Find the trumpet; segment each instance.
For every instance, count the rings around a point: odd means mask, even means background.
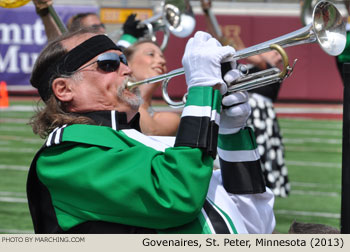
[[[164,51],[167,45],[171,33],[172,34],[177,37],[183,38],[189,36],[193,31],[195,27],[196,22],[192,11],[192,7],[189,0],[163,0],[161,4],[162,8],[161,12],[144,21],[140,22],[140,26],[144,26],[147,28],[147,32],[145,36],[149,38],[153,41],[156,41],[155,33],[158,31],[162,31],[164,33],[163,40],[160,46],[161,50]]]
[[[271,50],[275,50],[281,54],[283,63],[283,69],[281,70],[277,67],[261,71],[253,74],[249,74],[231,83],[227,83],[228,88],[228,92],[247,91],[259,87],[282,81],[289,76],[293,70],[296,59],[291,67],[289,64],[289,60],[287,55],[283,48],[297,45],[317,42],[322,49],[328,54],[333,56],[337,56],[344,50],[346,43],[346,34],[345,23],[339,11],[333,3],[326,1],[320,1],[314,6],[312,17],[312,22],[304,27],[295,31],[279,37],[238,51],[232,57],[224,60],[227,62],[242,59],[254,55],[266,52]],[[168,83],[172,77],[184,74],[184,69],[180,68],[159,76],[136,82],[128,82],[127,87],[131,89],[139,85],[148,84],[158,82],[163,80],[162,87],[162,91],[163,99],[172,107],[180,107],[185,104],[186,94],[180,102],[173,101],[169,96],[167,89]]]
[[[317,3],[317,2],[321,0],[299,0],[301,9],[300,18],[301,21],[304,26],[312,22],[312,12],[314,7]]]

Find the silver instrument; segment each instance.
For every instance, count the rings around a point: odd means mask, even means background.
[[[288,47],[297,45],[317,42],[326,53],[333,56],[339,55],[344,50],[346,42],[346,36],[345,23],[339,11],[332,2],[324,1],[319,1],[313,9],[312,22],[306,26],[293,32],[287,34],[271,40],[237,51],[234,56],[224,62],[242,59],[254,55],[263,53],[272,50],[276,50],[281,54],[283,62],[283,69],[274,68],[247,75],[247,76],[228,84],[228,92],[245,91],[255,88],[275,83],[278,81],[282,81],[290,75],[294,66],[290,67],[288,61],[288,57],[282,47]],[[131,82],[127,84],[128,88],[132,88],[139,85],[157,82],[163,80],[162,91],[164,100],[172,107],[179,107],[184,105],[185,95],[182,102],[175,102],[170,99],[167,89],[168,83],[172,77],[184,74],[184,69],[181,68],[159,76],[136,82]]]
[[[194,30],[196,22],[193,14],[191,5],[189,0],[164,0],[161,5],[163,10],[159,13],[146,20],[142,21],[139,25],[145,25],[147,28],[147,34],[144,36],[149,38],[153,41],[156,41],[155,33],[158,31],[162,31],[164,34],[162,43],[160,47],[163,51],[166,47],[169,39],[170,33],[177,37],[183,38],[189,36]]]
[[[300,0],[300,6],[301,10],[300,17],[301,21],[304,26],[309,24],[312,22],[312,18],[313,10],[316,5],[320,0]]]

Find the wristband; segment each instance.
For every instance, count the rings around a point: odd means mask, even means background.
[[[47,16],[49,13],[49,8],[44,8],[42,9],[36,9],[36,13],[41,17]]]

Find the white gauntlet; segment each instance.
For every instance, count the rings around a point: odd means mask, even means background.
[[[242,92],[238,92],[232,93],[224,97],[222,101],[222,105],[228,108],[223,109],[221,114],[219,130],[219,134],[233,134],[237,132],[245,126],[246,122],[249,117],[251,112],[251,108],[248,102],[248,93],[244,91]]]
[[[209,34],[204,32],[198,31],[187,43],[182,61],[185,72],[188,89],[194,86],[213,86],[217,84],[221,84],[220,92],[223,94],[226,92],[227,88],[225,83],[222,78],[221,71],[221,62],[226,58],[233,56],[235,52],[234,48],[229,46],[223,46],[214,38]]]

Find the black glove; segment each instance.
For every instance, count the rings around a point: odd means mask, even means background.
[[[129,15],[123,26],[123,33],[125,34],[129,34],[135,37],[135,38],[139,38],[144,36],[146,32],[147,28],[146,26],[138,27],[138,25],[140,22],[140,20],[135,20],[136,14],[132,14],[130,15]]]

